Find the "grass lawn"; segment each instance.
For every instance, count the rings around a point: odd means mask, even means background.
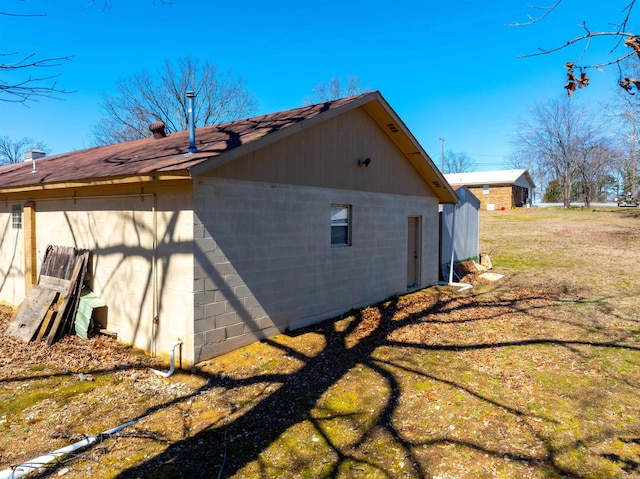
[[[81,409],[87,429],[121,407],[130,414],[101,424],[98,431],[118,425],[113,422],[139,417],[139,423],[53,468],[66,470],[65,477],[173,478],[186,477],[289,478],[607,478],[640,477],[640,249],[640,211],[634,208],[565,209],[529,208],[481,213],[481,251],[491,256],[494,272],[506,275],[499,283],[476,283],[472,289],[459,293],[455,288],[435,287],[390,300],[288,335],[282,334],[199,365],[197,371],[179,373],[166,380],[150,377],[143,370],[95,372],[95,386],[68,395],[67,411],[93,401],[94,408]],[[60,432],[66,414],[54,425],[37,415],[38,402],[52,400],[36,395],[21,406],[7,391],[17,382],[32,382],[31,395],[39,391],[36,381],[62,381],[64,375],[47,374],[47,364],[0,383],[0,451],[6,458],[32,435]],[[10,457],[27,459],[48,451],[29,451]],[[82,433],[82,422],[76,421],[64,431]],[[138,396],[127,396],[135,387],[142,391]]]

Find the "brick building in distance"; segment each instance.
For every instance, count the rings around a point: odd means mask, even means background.
[[[483,210],[493,210],[508,209],[531,205],[533,196],[532,191],[535,187],[535,183],[526,169],[513,169],[509,170],[503,170],[476,172],[454,173],[444,175],[450,185],[455,186],[464,185],[479,199]]]

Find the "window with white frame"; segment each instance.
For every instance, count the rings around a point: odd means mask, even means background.
[[[331,207],[331,246],[346,246],[351,244],[351,205],[332,204]]]
[[[490,186],[488,185],[483,185],[482,188],[482,194],[489,194],[490,192]]]
[[[22,229],[22,206],[20,205],[12,205],[12,229]]]

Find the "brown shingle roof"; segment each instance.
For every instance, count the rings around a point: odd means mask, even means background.
[[[98,147],[45,157],[37,161],[37,172],[32,172],[32,162],[17,163],[0,167],[0,190],[21,187],[131,176],[169,173],[188,174],[190,169],[197,165],[231,150],[255,141],[331,110],[341,107],[367,95],[367,94],[299,108],[213,126],[196,129],[196,153],[189,154],[189,133],[185,131],[172,134],[164,138],[156,139],[151,138]]]
[[[452,188],[401,120],[378,92],[371,92],[347,98],[208,127],[198,128],[195,133],[197,153],[189,153],[189,135],[187,131],[172,134],[159,140],[152,138],[87,149],[48,157],[37,160],[37,171],[33,173],[31,161],[0,167],[0,194],[6,194],[22,191],[70,187],[122,181],[127,182],[146,181],[154,179],[192,178],[256,149],[278,140],[303,128],[333,117],[353,108],[363,107],[389,136],[435,192],[441,203],[456,203],[458,199]]]

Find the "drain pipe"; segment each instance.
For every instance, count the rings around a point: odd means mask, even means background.
[[[166,378],[170,377],[173,373],[175,368],[175,351],[176,347],[180,346],[184,343],[179,338],[178,341],[172,346],[170,356],[170,368],[167,372],[163,372],[155,369],[150,368],[151,371],[160,376]]]
[[[141,419],[136,419],[96,435],[89,435],[84,439],[75,443],[52,452],[46,455],[40,456],[20,465],[11,467],[0,472],[0,479],[14,479],[19,478],[38,470],[57,459],[61,458],[108,436],[115,434],[123,429],[132,425]]]
[[[453,208],[452,220],[451,235],[451,250],[450,267],[449,274],[448,283],[443,283],[449,286],[453,286],[461,288],[457,291],[459,292],[471,289],[474,287],[470,284],[466,283],[453,282],[453,269],[455,253],[455,231],[456,215],[457,205],[454,205]]]

